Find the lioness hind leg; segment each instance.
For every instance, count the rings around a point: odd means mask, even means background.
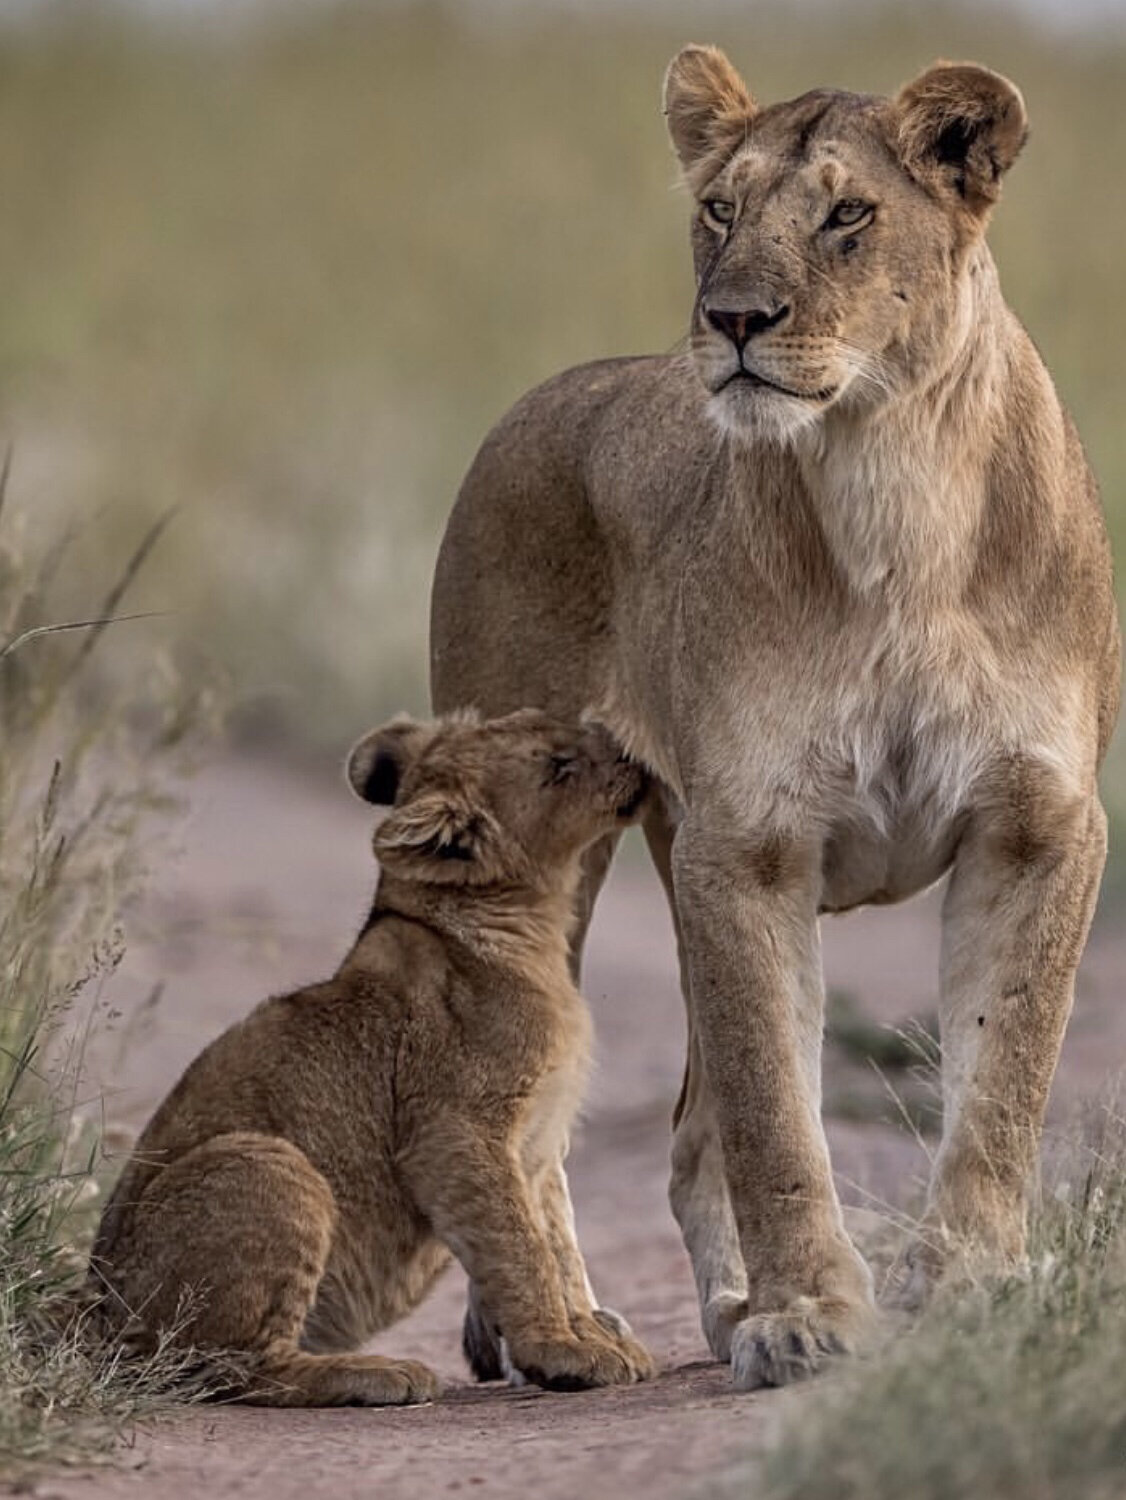
[[[672,878],[671,857],[674,829],[660,800],[655,797],[643,825],[648,847],[666,895],[676,934],[682,989],[690,1026],[684,1080],[673,1120],[672,1172],[669,1190],[670,1202],[693,1266],[704,1334],[715,1358],[729,1360],[734,1330],[748,1315],[747,1279],[723,1164],[721,1147],[692,1024],[688,968]]]
[[[436,1390],[436,1379],[420,1366],[368,1359],[305,1354],[297,1346],[326,1266],[336,1226],[336,1206],[329,1184],[299,1149],[283,1139],[248,1131],[214,1137],[157,1173],[132,1209],[129,1226],[119,1237],[108,1273],[112,1285],[151,1339],[170,1330],[178,1344],[250,1357],[234,1362],[235,1376],[217,1364],[227,1394],[248,1402],[273,1405],[394,1404],[430,1398]]]
[[[685,1075],[675,1114],[669,1199],[692,1264],[705,1339],[716,1359],[730,1360],[734,1332],[749,1312],[747,1277],[728,1189],[714,1113],[690,1019]]]

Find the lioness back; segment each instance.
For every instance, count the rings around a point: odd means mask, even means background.
[[[684,357],[655,355],[597,361],[569,369],[529,392],[500,420],[484,441],[462,485],[443,538],[436,567],[431,618],[432,694],[437,711],[466,702],[466,684],[473,683],[472,701],[485,713],[505,713],[529,701],[562,716],[575,716],[598,701],[612,666],[612,615],[620,573],[613,567],[613,548],[659,547],[662,527],[684,521],[684,496],[706,458],[692,439],[704,411],[697,381]],[[628,514],[614,515],[615,494]]]

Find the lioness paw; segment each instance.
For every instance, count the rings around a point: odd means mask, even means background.
[[[808,1377],[817,1372],[830,1357],[855,1352],[863,1343],[872,1322],[867,1308],[859,1308],[839,1298],[797,1298],[788,1308],[776,1313],[758,1313],[747,1318],[736,1329],[732,1338],[731,1359],[735,1387],[740,1390],[782,1386]]]
[[[734,1292],[723,1291],[715,1293],[707,1300],[702,1311],[703,1330],[709,1347],[716,1359],[727,1363],[731,1358],[733,1337],[737,1328],[748,1317],[749,1309],[747,1297]]]

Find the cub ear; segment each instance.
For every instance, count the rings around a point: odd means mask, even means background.
[[[434,726],[418,723],[404,714],[370,732],[359,740],[349,754],[346,764],[346,777],[353,790],[362,799],[375,805],[388,806],[393,804],[404,773],[433,735]]]
[[[713,46],[689,45],[671,61],[664,80],[663,105],[671,140],[690,185],[704,182],[741,143],[758,108],[737,72],[721,50]]]
[[[380,862],[401,874],[414,874],[419,878],[445,883],[485,878],[488,851],[493,847],[493,824],[488,814],[480,808],[474,809],[460,801],[455,794],[426,790],[393,810],[376,831],[373,847]]]
[[[1028,135],[1027,115],[1020,91],[1004,77],[978,65],[939,62],[903,88],[895,101],[899,111],[898,146],[904,165],[920,182],[957,195],[977,217],[984,217],[1000,195],[1000,179],[1016,159]]]

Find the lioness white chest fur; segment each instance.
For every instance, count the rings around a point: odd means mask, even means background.
[[[1013,84],[976,65],[937,65],[889,100],[825,90],[764,109],[717,50],[691,46],[672,62],[664,94],[670,132],[694,200],[692,237],[697,283],[688,355],[612,361],[568,372],[527,396],[488,438],[467,477],[442,545],[432,604],[432,677],[438,707],[474,703],[493,713],[528,701],[568,715],[593,706],[662,785],[644,828],[677,922],[689,1023],[688,1067],[676,1116],[670,1196],[692,1258],[707,1337],[744,1386],[786,1382],[862,1338],[872,1307],[870,1276],[843,1229],[819,1115],[823,1000],[817,913],[908,896],[949,870],[941,964],[944,1124],[925,1221],[910,1256],[913,1292],[967,1257],[1008,1260],[1023,1253],[1025,1188],[1106,850],[1095,777],[1119,707],[1119,642],[1105,529],[1083,451],[1031,341],[1004,303],[983,234],[1002,179],[1025,141],[1025,108]],[[614,849],[610,838],[587,854],[584,910],[590,911]]]

